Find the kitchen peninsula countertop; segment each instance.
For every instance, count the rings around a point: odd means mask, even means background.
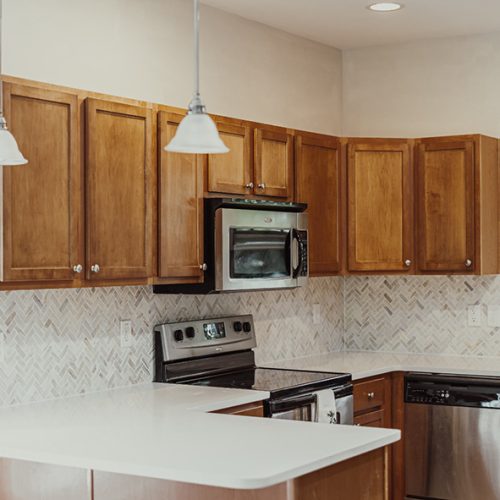
[[[500,377],[500,357],[471,357],[430,354],[400,354],[377,352],[355,351],[343,351],[276,362],[265,363],[261,365],[267,367],[330,372],[344,372],[351,373],[353,380],[357,380],[369,377],[397,371],[411,371]]]
[[[198,484],[240,489],[255,489],[270,486],[314,471],[390,444],[400,439],[400,430],[333,425],[209,413],[213,411],[263,400],[270,396],[267,392],[170,384],[146,384],[126,388],[39,403],[0,409],[0,457],[112,472]]]

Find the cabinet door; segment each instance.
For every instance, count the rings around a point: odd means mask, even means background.
[[[348,161],[347,165],[348,187],[348,270],[353,271],[407,271],[412,269],[413,253],[412,202],[412,176],[409,149],[409,145],[405,142],[352,143],[348,145]]]
[[[76,95],[7,83],[4,87],[5,93],[5,108],[9,126],[16,138],[19,146],[29,163],[23,166],[3,167],[3,222],[4,254],[3,279],[8,281],[43,280],[74,280],[77,274],[72,267],[82,263],[82,241],[80,237],[81,211],[81,164],[79,154],[79,134],[78,103]]]
[[[416,173],[417,187],[418,267],[420,271],[458,272],[473,271],[474,251],[474,141],[441,142],[437,140],[419,144]]]
[[[341,213],[341,195],[342,191],[340,149],[339,141],[335,138],[305,134],[299,134],[295,136],[296,201],[308,204],[309,250],[310,275],[325,275],[337,273],[340,269]]]
[[[255,193],[260,195],[284,198],[291,198],[293,195],[293,136],[284,132],[278,132],[263,128],[259,128],[254,130],[254,173]]]
[[[233,194],[251,194],[253,186],[251,184],[252,180],[251,167],[251,131],[249,127],[239,125],[226,122],[217,122],[217,126],[222,139],[230,151],[224,154],[213,154],[208,156],[208,191]]]
[[[203,275],[201,268],[203,261],[203,156],[189,154],[169,153],[165,151],[163,146],[169,143],[175,134],[178,125],[183,117],[172,113],[160,112],[158,124],[159,128],[159,188],[158,192],[159,208],[159,231],[158,254],[159,278],[190,278],[195,282],[199,282]]]
[[[153,148],[153,135],[151,123],[151,110],[140,107],[93,99],[87,99],[86,104],[86,136],[87,248],[87,278],[92,279],[110,279],[147,278],[151,273],[152,194],[151,183]]]

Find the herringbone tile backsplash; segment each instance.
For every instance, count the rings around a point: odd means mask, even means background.
[[[345,279],[345,349],[350,350],[368,350],[409,353],[437,353],[470,356],[500,356],[500,328],[487,326],[487,305],[500,305],[500,277],[428,276],[411,276],[407,277],[387,276],[371,276],[369,277],[349,277]],[[469,327],[467,321],[467,306],[476,304],[482,306],[482,323],[480,327]]]
[[[319,278],[310,280],[308,286],[295,290],[274,291],[204,296],[154,295],[150,287],[130,287],[0,292],[0,407],[151,381],[152,377],[152,328],[157,323],[204,317],[250,313],[254,315],[258,343],[257,358],[261,362],[340,350],[343,342],[343,278]],[[131,348],[121,348],[118,323],[122,319],[132,320],[133,343]],[[316,303],[322,304],[320,324],[313,325],[312,306]]]

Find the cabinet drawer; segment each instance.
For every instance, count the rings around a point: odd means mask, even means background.
[[[385,427],[385,419],[384,421],[385,414],[384,410],[377,410],[379,411],[374,411],[355,416],[354,419],[354,424],[358,426],[378,427],[380,428]]]
[[[355,384],[353,389],[354,399],[354,413],[364,412],[368,410],[383,407],[386,401],[385,386],[385,380],[381,378]]]
[[[235,415],[245,416],[264,417],[264,409],[262,403],[249,403],[251,404],[240,405],[240,406],[228,408],[216,411],[214,413],[230,414]]]

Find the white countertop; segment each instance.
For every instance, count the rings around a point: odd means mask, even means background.
[[[472,357],[414,354],[398,354],[375,352],[337,352],[322,355],[312,356],[291,360],[268,363],[263,363],[262,366],[317,371],[351,373],[353,380],[357,380],[394,371],[414,371],[486,376],[500,377],[500,357]]]
[[[241,489],[255,489],[270,486],[339,462],[397,441],[401,433],[396,430],[312,423],[208,413],[207,412],[262,400],[269,396],[267,392],[165,384],[148,384],[41,403],[0,409],[0,457],[18,459],[200,484]]]

